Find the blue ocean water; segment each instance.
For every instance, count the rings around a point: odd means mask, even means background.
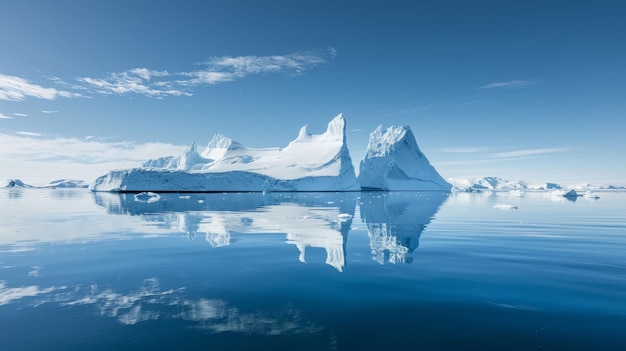
[[[454,193],[418,192],[165,194],[153,195],[94,193],[77,189],[1,189],[0,194],[0,340],[1,350],[266,350],[372,350],[376,349],[479,350],[623,350],[626,346],[626,192],[600,192],[600,199],[569,199],[530,192],[523,197],[500,193]]]

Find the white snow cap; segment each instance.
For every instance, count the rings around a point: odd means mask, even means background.
[[[342,113],[329,122],[326,132],[317,135],[309,133],[306,127],[301,128],[296,139],[283,148],[272,148],[256,149],[248,148],[220,134],[216,134],[201,154],[197,150],[195,143],[179,157],[165,157],[145,162],[142,168],[133,170],[112,172],[97,179],[91,189],[101,191],[125,191],[162,190],[175,191],[179,190],[210,191],[331,191],[360,190],[346,143],[345,130],[347,125]]]

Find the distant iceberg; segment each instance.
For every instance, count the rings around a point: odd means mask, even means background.
[[[454,185],[454,189],[458,191],[470,192],[493,191],[513,191],[517,190],[521,193],[524,189],[529,189],[529,187],[524,181],[510,181],[510,180],[498,177],[489,176],[478,178],[469,179],[458,177],[454,177],[448,178],[448,181]],[[551,182],[546,184],[552,184]]]
[[[177,157],[170,156],[144,162],[143,167],[127,170],[116,170],[96,179],[90,188],[95,191],[137,192],[142,191],[197,191],[202,192],[225,191],[356,191],[360,189],[347,145],[345,132],[346,122],[341,113],[329,122],[326,132],[319,135],[309,133],[306,126],[302,127],[296,139],[283,148],[273,148],[257,149],[248,148],[220,134],[215,135],[204,151],[199,152],[195,143],[185,153]]]
[[[86,188],[90,185],[89,184],[82,180],[66,179],[60,179],[52,181],[48,184],[41,187],[45,188]]]
[[[0,187],[5,188],[15,188],[13,187],[20,188],[30,188],[33,186],[24,183],[24,182],[19,179],[8,179],[4,181]]]

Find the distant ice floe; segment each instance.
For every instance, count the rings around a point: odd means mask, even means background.
[[[514,210],[519,209],[519,207],[514,205],[506,204],[496,204],[492,207],[495,209],[506,210]]]
[[[513,196],[524,196],[526,192],[541,192],[557,196],[563,196],[570,193],[567,197],[574,198],[581,195],[582,191],[591,192],[595,190],[599,191],[618,190],[625,190],[626,186],[620,186],[610,185],[606,186],[594,184],[586,183],[575,184],[564,187],[559,184],[551,182],[536,184],[529,184],[523,181],[511,181],[507,179],[496,177],[466,178],[460,177],[452,177],[447,179],[453,186],[452,191],[457,192],[468,192],[472,193],[481,192],[496,192]],[[569,192],[574,190],[574,194]]]
[[[600,196],[593,192],[589,191],[586,192],[581,196],[587,199],[599,199],[600,197]]]
[[[1,183],[0,184],[0,188],[88,188],[88,183],[82,180],[66,179],[61,179],[55,180],[47,184],[40,186],[35,186],[24,183],[21,179],[8,179]]]

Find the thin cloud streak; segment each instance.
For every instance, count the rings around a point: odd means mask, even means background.
[[[515,89],[528,87],[536,85],[541,82],[537,80],[512,80],[510,81],[500,82],[496,82],[484,85],[485,86],[478,87],[478,89]]]
[[[33,136],[38,137],[42,135],[40,133],[32,132],[22,131],[18,131],[20,132],[16,132],[16,134],[27,136]]]
[[[71,98],[81,97],[83,95],[62,90],[58,90],[54,88],[46,88],[30,82],[23,78],[15,76],[0,74],[0,100],[16,101],[19,102],[24,100],[29,97],[48,100],[54,100],[58,97]]]
[[[573,150],[573,148],[565,147],[558,147],[556,148],[543,148],[533,149],[519,150],[507,152],[494,153],[489,156],[497,158],[506,158],[521,157],[538,155],[552,153],[565,152]]]
[[[0,113],[0,119],[13,119],[13,117]]]
[[[475,165],[497,163],[502,162],[515,161],[535,158],[533,157],[512,157],[510,158],[486,158],[482,159],[460,160],[433,162],[433,165],[440,166],[458,166]]]

